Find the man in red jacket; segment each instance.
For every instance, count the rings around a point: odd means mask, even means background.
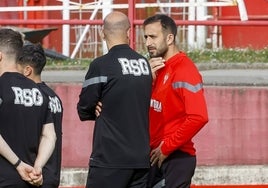
[[[188,58],[186,54],[182,52],[176,47],[175,40],[177,31],[177,27],[173,19],[165,15],[156,15],[146,19],[143,24],[144,26],[144,34],[148,51],[151,58],[150,61],[151,68],[155,79],[153,85],[153,89],[150,106],[150,135],[151,157],[151,163],[152,167],[149,179],[149,187],[153,187],[157,184],[163,184],[167,188],[183,188],[190,187],[192,177],[194,173],[196,165],[196,153],[192,139],[208,121],[208,117],[206,103],[203,92],[202,78],[198,70],[192,61]]]

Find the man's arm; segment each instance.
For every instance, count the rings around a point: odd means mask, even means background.
[[[95,109],[97,104],[100,100],[100,98],[102,90],[102,85],[106,83],[108,78],[106,77],[108,76],[100,75],[99,73],[99,69],[100,69],[97,65],[97,63],[92,62],[87,73],[85,77],[85,80],[83,84],[82,89],[79,96],[79,100],[77,104],[77,110],[79,117],[81,121],[91,120],[95,120],[96,118]]]
[[[19,158],[12,150],[1,135],[0,136],[0,154],[8,160],[11,164],[15,165],[15,164],[19,159]]]
[[[13,151],[9,146],[1,135],[0,133],[0,154],[5,158],[13,165],[14,165],[14,168],[16,168],[22,179],[26,181],[31,181],[31,179],[29,175],[30,172],[33,171],[33,167],[25,163],[19,159],[19,158]]]
[[[175,91],[180,98],[184,100],[185,117],[184,121],[180,123],[177,130],[164,139],[164,143],[161,148],[161,150],[164,155],[168,155],[185,144],[187,142],[191,141],[194,136],[207,124],[208,120],[208,115],[206,102],[204,94],[203,83],[202,78],[200,74],[197,69],[193,66],[188,67],[187,75],[186,74],[182,80],[178,75],[177,83],[180,83],[183,79],[183,84],[173,85],[176,87]]]
[[[44,125],[43,126],[43,127],[41,135],[40,143],[39,145],[37,157],[35,161],[34,168],[39,167],[42,169],[44,165],[45,165],[52,154],[55,147],[56,137],[56,135],[53,123],[48,123]]]
[[[46,123],[48,124],[44,124],[43,127],[40,140],[37,157],[34,164],[34,169],[30,175],[30,176],[32,180],[30,183],[36,186],[38,186],[42,185],[43,181],[42,169],[52,154],[55,147],[56,137],[56,135],[53,123]]]

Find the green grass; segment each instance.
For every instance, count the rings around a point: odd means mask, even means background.
[[[73,69],[82,70],[88,68],[89,65],[92,60],[93,59],[89,59],[71,60],[57,60],[48,58],[47,61],[47,63],[45,69],[52,69],[68,70]]]
[[[265,48],[261,50],[247,49],[224,49],[215,51],[211,50],[207,50],[191,51],[187,52],[187,53],[192,60],[197,63],[214,63],[212,62],[221,63],[268,63],[268,48]]]
[[[265,48],[260,50],[248,49],[231,49],[211,50],[207,49],[203,50],[190,51],[186,52],[191,59],[196,63],[229,63],[227,64],[234,63],[268,63],[268,48]],[[59,61],[51,59],[48,59],[47,65],[46,68],[49,69],[64,69],[62,70],[71,69],[86,69],[92,60],[92,59],[67,60],[63,61]]]

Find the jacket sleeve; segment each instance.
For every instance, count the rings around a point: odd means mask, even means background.
[[[168,155],[181,147],[186,143],[191,141],[192,139],[208,121],[207,105],[206,104],[204,93],[202,78],[199,72],[195,69],[188,69],[188,74],[181,80],[183,84],[180,88],[179,86],[175,91],[178,97],[183,101],[185,112],[185,118],[181,125],[176,131],[164,140],[164,144],[162,145],[161,150],[163,154]]]
[[[77,104],[77,110],[79,117],[81,121],[91,120],[95,120],[96,117],[95,112],[95,108],[97,104],[98,100],[99,102],[101,98],[101,92],[102,84],[107,81],[107,77],[103,76],[100,75],[100,71],[99,68],[95,62],[93,61],[90,66],[88,71],[85,77],[85,80],[82,86],[81,92],[79,96],[79,100]]]
[[[186,96],[185,100],[189,100],[185,103],[188,103],[189,107],[187,107],[186,116],[185,120],[179,128],[169,137],[165,139],[161,149],[163,153],[163,154],[168,155],[186,143],[192,140],[192,139],[208,121],[208,117],[206,105],[203,94],[203,90],[197,93],[187,94],[189,96]]]

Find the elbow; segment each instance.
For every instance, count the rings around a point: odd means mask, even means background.
[[[52,129],[50,129],[49,132],[47,132],[43,134],[43,138],[47,138],[45,139],[49,140],[49,142],[53,145],[55,145],[57,138],[56,133],[54,128]]]
[[[57,138],[55,131],[54,130],[54,134],[53,134],[51,139],[54,143],[55,145]]]
[[[200,128],[204,127],[208,122],[209,121],[208,116],[203,114],[204,115],[199,114],[199,115],[192,119],[191,121],[195,122],[196,124]]]
[[[55,131],[53,135],[52,133],[50,136],[51,147],[52,146],[54,150],[56,146],[56,142],[57,138]]]
[[[78,111],[78,114],[80,121],[85,121],[93,119],[91,117],[90,119],[90,114],[85,111],[84,111],[80,109],[78,109],[77,113]]]
[[[88,113],[90,112],[84,109],[79,106],[77,106],[77,110],[79,118],[81,121],[94,120],[96,119],[96,115],[94,114]]]
[[[209,121],[209,119],[207,115],[203,116],[201,121],[203,126],[205,126]]]
[[[77,112],[80,120],[82,121],[86,121],[88,116],[87,109],[86,109],[78,104],[77,105]]]

